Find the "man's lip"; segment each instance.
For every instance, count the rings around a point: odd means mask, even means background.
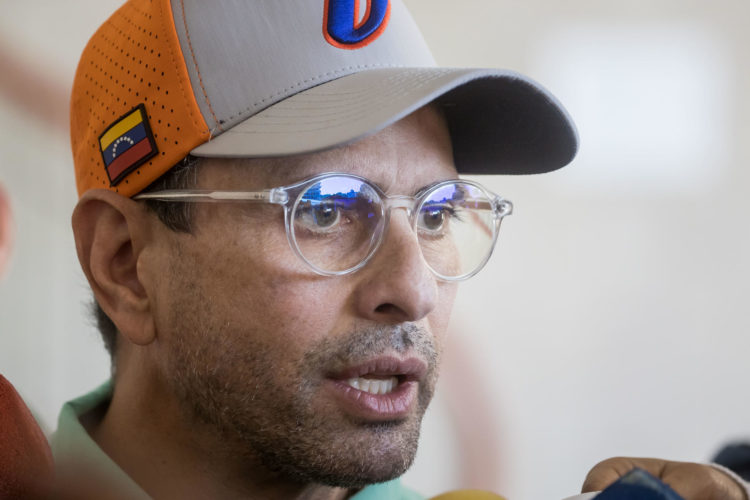
[[[366,376],[378,378],[399,377],[399,382],[419,381],[423,378],[427,371],[427,363],[421,359],[416,357],[411,357],[403,359],[391,356],[381,356],[383,357],[374,358],[362,363],[350,366],[342,370],[328,375],[328,378],[336,380],[344,380]]]
[[[352,365],[341,370],[327,374],[326,388],[342,410],[351,417],[357,420],[373,422],[396,421],[407,418],[414,410],[418,400],[419,385],[426,375],[428,367],[427,363],[418,357],[403,358],[385,355]],[[384,394],[374,394],[354,388],[348,380],[362,377],[377,379],[397,378],[398,382],[391,392]]]

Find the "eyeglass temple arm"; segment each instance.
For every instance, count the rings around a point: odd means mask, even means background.
[[[493,211],[497,218],[501,218],[513,214],[513,204],[509,200],[505,200],[497,195],[493,201],[477,201],[472,199],[472,202],[476,204],[477,208],[484,210]]]
[[[494,203],[496,208],[496,212],[499,217],[504,217],[513,214],[513,205],[510,201],[500,197],[496,196]]]
[[[285,205],[289,199],[287,192],[279,188],[275,188],[269,190],[249,191],[188,190],[166,190],[140,194],[134,197],[135,200],[145,200],[150,199],[164,201],[203,202],[261,202]],[[494,200],[496,214],[501,217],[513,214],[513,203],[498,196]],[[407,208],[412,197],[396,196],[388,198],[388,204],[393,208],[402,206]]]
[[[288,194],[282,190],[275,188],[275,189],[256,191],[232,191],[198,190],[169,190],[138,194],[132,199],[139,200],[179,201],[188,202],[261,202],[279,204],[285,204],[288,200]]]
[[[500,222],[505,216],[512,214],[513,206],[511,202],[500,197],[496,196],[493,202],[484,201],[477,203],[478,207],[483,210],[493,210],[495,216],[493,219],[496,231],[499,226]],[[472,219],[478,227],[482,228],[487,235],[491,237],[492,230],[477,213],[470,213]]]

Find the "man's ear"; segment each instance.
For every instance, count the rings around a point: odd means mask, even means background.
[[[150,220],[145,208],[133,200],[104,189],[88,190],[80,199],[73,213],[72,224],[79,261],[100,306],[115,324],[121,334],[134,344],[147,345],[155,339],[154,320],[146,288],[139,273],[139,260],[145,247],[149,244]]]

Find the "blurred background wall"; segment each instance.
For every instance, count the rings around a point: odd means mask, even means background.
[[[486,178],[481,181],[516,204],[516,213],[504,223],[496,255],[483,273],[462,286],[453,320],[451,353],[437,397],[427,416],[420,453],[405,481],[428,495],[463,486],[490,488],[516,500],[561,498],[576,493],[589,467],[612,455],[658,456],[691,461],[706,461],[725,440],[750,436],[749,363],[750,215],[750,108],[747,22],[750,4],[743,0],[635,0],[628,2],[524,0],[406,0],[441,65],[511,68],[538,79],[563,101],[579,125],[582,152],[572,166],[542,177]],[[67,98],[78,56],[89,36],[120,2],[112,0],[4,0],[0,28],[0,179],[12,201],[18,237],[7,273],[0,283],[0,372],[15,384],[49,432],[62,403],[98,385],[108,374],[108,360],[86,313],[89,291],[76,259],[69,218],[76,199],[67,134]]]

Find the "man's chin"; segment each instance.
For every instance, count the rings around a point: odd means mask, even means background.
[[[370,463],[359,463],[340,464],[334,467],[311,470],[301,475],[296,471],[297,479],[304,483],[314,483],[334,487],[353,489],[361,488],[371,484],[386,482],[397,478],[404,474],[413,463],[414,455],[407,457],[399,456],[374,458]]]
[[[276,452],[262,454],[261,461],[269,470],[294,482],[323,484],[328,486],[352,489],[392,480],[404,474],[412,464],[416,455],[419,433],[419,425],[414,423],[381,422],[361,425],[356,437],[344,433],[328,441],[329,445],[316,451],[309,447],[300,455],[283,457]],[[302,447],[295,451],[302,452]]]

